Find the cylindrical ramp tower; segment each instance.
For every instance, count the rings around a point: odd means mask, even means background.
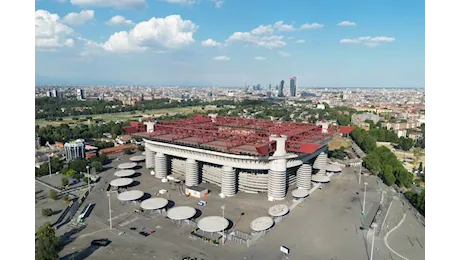
[[[326,173],[326,167],[327,155],[323,152],[319,154],[313,164],[313,168],[317,169],[318,170],[320,171],[317,174],[325,175]]]
[[[297,187],[303,189],[310,190],[311,188],[311,181],[312,167],[308,164],[304,164],[298,169],[297,174]]]
[[[146,153],[145,157],[146,167],[148,169],[153,169],[155,165],[155,152],[151,150],[146,147]]]
[[[198,171],[198,164],[196,160],[190,158],[186,160],[185,167],[185,185],[189,187],[192,186],[198,185],[199,180]]]
[[[221,185],[221,193],[228,197],[234,196],[236,193],[236,172],[234,168],[229,166],[223,166],[221,170],[221,176],[222,180]]]
[[[278,159],[272,161],[270,167],[268,179],[268,199],[280,200],[284,199],[286,194],[286,172],[287,164],[286,159]]]
[[[156,153],[155,158],[155,177],[161,179],[166,178],[167,174],[167,170],[166,157],[163,153]]]

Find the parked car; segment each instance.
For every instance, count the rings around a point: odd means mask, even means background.
[[[145,237],[149,236],[150,234],[143,231],[142,231],[140,232],[139,233],[139,234]]]
[[[99,246],[104,247],[111,243],[111,241],[107,239],[99,239],[97,240],[93,240],[91,243],[92,246]]]

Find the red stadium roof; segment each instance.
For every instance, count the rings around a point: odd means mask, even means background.
[[[241,118],[235,117],[217,116],[214,118],[200,115],[196,115],[192,118],[173,121],[161,121],[154,125],[154,132],[150,133],[142,131],[133,134],[147,139],[157,141],[189,146],[235,154],[245,154],[261,156],[268,156],[276,150],[276,142],[268,140],[270,135],[287,135],[286,150],[291,152],[306,153],[312,153],[323,145],[336,133],[342,130],[336,127],[330,127],[327,133],[322,133],[322,127],[311,124],[291,122]]]
[[[339,130],[339,133],[346,134],[350,134],[354,129],[354,127],[352,126],[341,126]]]

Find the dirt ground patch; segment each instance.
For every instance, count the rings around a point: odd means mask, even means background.
[[[330,142],[329,141],[328,148],[330,150],[335,150],[339,149],[343,146],[346,149],[350,147],[351,145],[351,141],[339,136],[334,136]]]

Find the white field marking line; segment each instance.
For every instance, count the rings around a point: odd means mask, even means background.
[[[385,235],[384,239],[384,243],[387,248],[392,252],[401,258],[405,260],[409,260],[409,259],[399,254],[391,248],[388,244],[387,239],[389,235],[401,225],[404,221],[406,217],[406,213],[404,213],[402,220],[392,229]]]

